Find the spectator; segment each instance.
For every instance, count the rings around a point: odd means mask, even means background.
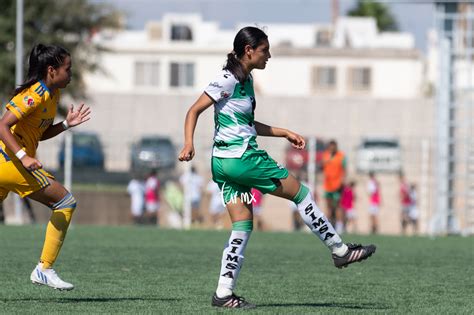
[[[220,190],[218,185],[211,179],[208,184],[206,189],[210,196],[209,211],[213,225],[218,229],[223,229],[223,215],[225,210],[225,206],[223,202],[222,194]]]
[[[0,224],[4,224],[5,219],[4,212],[3,203],[4,202],[0,201]]]
[[[203,179],[196,171],[196,167],[192,166],[190,171],[183,174],[180,178],[180,182],[184,190],[185,194],[185,200],[187,197],[191,204],[191,223],[203,223],[203,218],[200,210],[200,206],[202,194]]]
[[[145,185],[143,181],[136,174],[130,181],[127,187],[127,191],[131,198],[131,219],[134,224],[140,224],[142,219],[145,202]]]
[[[356,223],[356,216],[354,208],[354,202],[356,198],[355,193],[355,181],[350,181],[349,184],[345,185],[342,193],[341,200],[341,207],[344,213],[344,230],[348,232],[349,230],[353,233],[357,232]]]
[[[145,185],[145,208],[146,212],[144,217],[147,223],[154,224],[159,224],[159,220],[160,196],[159,197],[160,182],[157,177],[157,173],[156,170],[151,170],[146,180]]]
[[[411,204],[410,195],[410,188],[408,183],[406,182],[405,177],[403,172],[399,172],[400,190],[401,212],[401,220],[402,234],[405,234],[407,225],[408,225],[410,219],[409,216],[410,208]]]
[[[371,225],[371,233],[375,235],[378,231],[378,216],[380,209],[381,202],[380,191],[380,183],[376,180],[374,172],[371,171],[369,174],[368,190],[369,194],[369,210]]]
[[[417,204],[417,191],[416,184],[412,183],[409,188],[409,195],[410,203],[408,215],[409,223],[412,224],[413,228],[413,233],[416,234],[418,233],[418,224],[419,212]]]
[[[182,214],[183,210],[184,198],[182,191],[179,186],[175,180],[170,180],[165,183],[163,194],[164,194],[164,199],[169,206],[170,210],[168,214],[168,225],[173,228],[182,228]]]
[[[338,150],[337,142],[335,140],[331,140],[328,144],[327,150],[323,153],[322,163],[324,178],[324,189],[328,212],[328,217],[331,223],[335,225],[336,232],[341,233],[343,229],[343,213],[339,206],[346,170],[346,161],[345,154]]]
[[[23,206],[23,208],[26,208],[26,210],[30,219],[30,221],[32,224],[36,223],[36,219],[30,200],[26,197],[25,197],[21,198],[21,199]]]
[[[256,223],[256,229],[261,231],[264,230],[264,222],[261,214],[262,210],[263,194],[257,189],[252,187],[251,192],[252,200],[253,212],[254,220]]]

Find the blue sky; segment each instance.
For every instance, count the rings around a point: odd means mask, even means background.
[[[272,23],[279,22],[302,23],[329,22],[331,18],[331,0],[97,0],[93,2],[107,2],[126,12],[128,17],[127,22],[128,27],[134,29],[142,29],[148,20],[160,20],[163,14],[170,12],[200,13],[205,20],[218,21],[223,28],[232,28],[239,22],[253,22]],[[416,41],[416,47],[423,51],[426,47],[426,33],[428,29],[433,27],[433,5],[430,0],[407,1],[403,0],[393,0],[391,1],[380,1],[387,4],[397,20],[401,31],[413,33]],[[355,6],[357,0],[339,0],[339,9],[340,15],[344,15],[351,8]]]

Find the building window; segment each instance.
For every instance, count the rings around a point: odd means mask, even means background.
[[[315,67],[313,71],[313,87],[316,89],[334,89],[336,86],[337,79],[336,78],[336,68],[334,67],[329,66],[326,66],[322,67]]]
[[[171,63],[170,72],[170,87],[192,87],[194,84],[194,63]]]
[[[359,68],[354,68],[350,69],[349,75],[350,83],[350,87],[354,90],[369,90],[371,86],[371,69],[367,67],[361,67]]]
[[[193,38],[191,29],[188,25],[180,24],[176,24],[171,26],[171,40],[176,41],[192,41]]]
[[[159,62],[147,62],[137,61],[135,64],[135,86],[159,86]]]
[[[328,30],[320,30],[317,32],[316,39],[316,46],[321,47],[329,47],[331,43],[331,32]]]

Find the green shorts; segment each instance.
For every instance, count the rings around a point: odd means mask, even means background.
[[[272,192],[278,188],[281,184],[279,179],[287,178],[289,173],[287,169],[280,165],[274,160],[263,150],[257,150],[251,149],[244,152],[241,158],[228,158],[212,157],[212,164],[211,168],[214,181],[218,184],[223,194],[224,201],[226,204],[231,201],[235,201],[236,197],[240,197],[243,202],[249,199],[251,188],[255,188],[264,193]]]
[[[341,196],[341,195],[340,191],[335,191],[331,192],[325,192],[325,198],[327,199],[331,199],[337,201],[339,201]]]

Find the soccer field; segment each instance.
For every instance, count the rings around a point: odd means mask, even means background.
[[[0,313],[61,313],[65,312],[96,313],[207,313],[217,310],[209,305],[216,286],[223,246],[229,235],[229,231],[178,231],[139,227],[107,227],[75,226],[71,229],[56,266],[59,276],[77,286],[73,291],[63,292],[30,284],[29,277],[39,255],[44,235],[44,225],[15,227],[0,226],[0,254],[1,260]],[[304,233],[270,233],[254,232],[247,248],[245,261],[236,291],[258,306],[254,312],[271,314],[346,313],[410,313],[461,314],[474,313],[473,293],[474,289],[474,238],[450,237],[432,239],[419,237],[345,236],[346,241],[373,243],[378,246],[376,254],[368,260],[341,270],[334,268],[329,253],[315,236]]]

